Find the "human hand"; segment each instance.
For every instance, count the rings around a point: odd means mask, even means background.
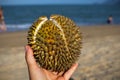
[[[75,70],[77,68],[78,64],[74,64],[68,71],[63,74],[65,75],[61,75],[64,73],[61,73],[57,74],[56,72],[52,72],[42,68],[37,65],[39,64],[37,64],[33,55],[33,52],[31,48],[29,47],[31,46],[26,46],[25,49],[26,50],[25,57],[28,68],[29,76],[30,80],[69,80],[69,79]]]

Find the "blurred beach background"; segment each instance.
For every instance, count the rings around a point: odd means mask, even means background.
[[[91,1],[86,0],[82,1],[78,0],[71,1],[73,0],[67,1],[62,0],[60,1],[52,1],[54,2],[47,0],[41,1],[33,0],[29,1],[20,0],[22,1],[12,0],[0,0],[0,6],[2,6],[4,12],[4,16],[7,29],[7,31],[5,32],[0,32],[0,80],[27,80],[29,79],[28,74],[26,63],[24,57],[24,47],[27,43],[27,33],[28,29],[35,20],[39,17],[44,15],[48,17],[52,14],[58,14],[63,15],[70,18],[81,28],[81,33],[82,31],[83,38],[82,43],[83,41],[83,47],[81,50],[82,55],[81,53],[79,60],[79,65],[72,77],[75,80],[120,80],[120,1],[118,0],[89,0]],[[112,24],[107,24],[107,20],[110,15],[112,15],[113,19],[113,20]]]

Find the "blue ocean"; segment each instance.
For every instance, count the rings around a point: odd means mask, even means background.
[[[24,30],[28,29],[33,22],[40,16],[42,16],[44,15],[48,17],[52,14],[58,14],[63,15],[72,19],[78,26],[89,25],[102,25],[107,24],[107,19],[111,14],[113,17],[113,24],[120,24],[120,5],[97,5],[93,4],[95,5],[20,5],[14,6],[16,5],[12,6],[2,6],[3,8],[4,13],[5,21],[8,31],[13,31]]]

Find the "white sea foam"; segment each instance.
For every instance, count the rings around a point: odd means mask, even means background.
[[[32,24],[31,23],[28,23],[24,24],[6,24],[7,30],[8,31],[14,31],[27,30]]]

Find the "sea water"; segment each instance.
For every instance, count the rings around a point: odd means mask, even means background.
[[[58,14],[63,15],[72,19],[78,26],[87,25],[98,25],[107,24],[107,19],[111,14],[113,17],[113,24],[120,24],[120,5],[21,5],[17,6],[19,5],[13,6],[13,5],[11,6],[2,6],[3,8],[5,20],[6,25],[8,29],[8,31],[11,31],[24,30],[28,29],[33,22],[39,17],[44,15],[48,17],[50,17],[51,14]]]

